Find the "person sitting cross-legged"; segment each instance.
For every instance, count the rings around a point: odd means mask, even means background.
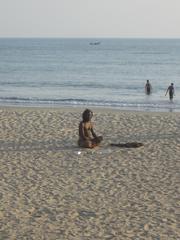
[[[87,109],[83,112],[82,117],[84,119],[80,122],[79,127],[79,135],[78,146],[86,148],[93,148],[99,145],[103,139],[102,136],[97,136],[94,131],[92,122],[91,121],[93,114],[93,112],[91,110]]]

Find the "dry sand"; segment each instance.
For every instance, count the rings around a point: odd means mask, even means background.
[[[105,138],[101,147],[92,150],[88,149],[81,149],[77,148],[78,126],[83,109],[77,108],[46,109],[30,108],[0,108],[0,114],[0,239],[28,240],[32,239],[37,240],[53,240],[58,239],[67,240],[108,240],[112,239],[123,240],[129,239],[136,240],[148,239],[159,240],[175,240],[180,239],[180,229],[178,208],[180,204],[179,198],[180,186],[178,181],[180,153],[180,113],[161,113],[127,112],[98,109],[92,109],[95,113],[93,120],[96,132]],[[133,141],[142,142],[145,146],[138,148],[130,149],[111,147],[109,143],[124,143]]]

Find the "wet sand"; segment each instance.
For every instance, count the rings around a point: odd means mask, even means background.
[[[178,210],[180,203],[179,167],[180,157],[180,113],[155,113],[118,111],[107,109],[92,109],[95,113],[93,119],[96,133],[104,137],[101,147],[94,149],[82,149],[77,147],[78,131],[78,126],[83,108],[42,109],[38,108],[1,108],[0,108],[0,226],[0,239],[15,239],[72,240],[108,240],[112,239],[123,240],[129,239],[138,240],[146,239],[159,240],[176,240],[180,238],[179,214]],[[144,146],[137,148],[127,148],[111,147],[109,143],[125,143],[134,141],[143,143]]]

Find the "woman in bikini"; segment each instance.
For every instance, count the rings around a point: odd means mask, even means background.
[[[103,140],[102,136],[97,136],[94,131],[92,122],[91,121],[93,114],[93,112],[91,110],[87,109],[83,112],[82,116],[83,120],[80,122],[79,127],[79,137],[78,144],[80,147],[89,148],[93,148],[99,145],[102,140]]]

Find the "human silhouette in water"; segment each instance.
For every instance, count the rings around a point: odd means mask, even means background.
[[[102,140],[103,140],[102,136],[97,136],[94,131],[92,122],[91,121],[91,120],[93,116],[93,112],[91,110],[87,109],[83,112],[82,117],[83,120],[82,120],[79,125],[79,137],[78,144],[80,147],[89,148],[93,148],[99,145]]]
[[[148,79],[145,85],[145,92],[148,96],[149,95],[152,93],[152,87]]]
[[[166,96],[169,91],[169,99],[172,101],[175,94],[174,85],[172,82],[171,84],[167,89],[165,96]]]

